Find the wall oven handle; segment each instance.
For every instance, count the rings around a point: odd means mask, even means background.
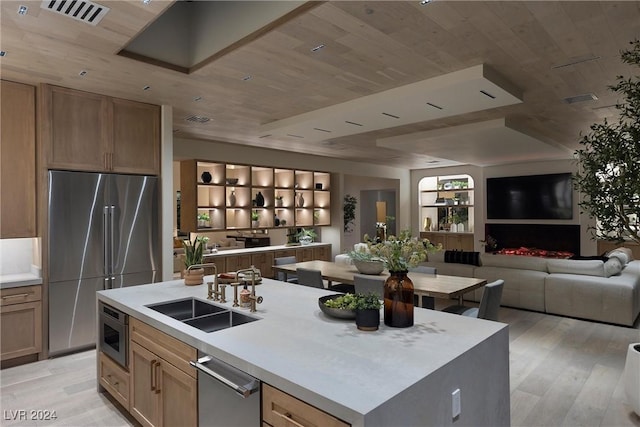
[[[190,365],[194,367],[209,376],[217,380],[228,387],[232,389],[239,395],[244,398],[248,397],[253,393],[259,390],[259,387],[249,389],[243,386],[237,384],[225,377],[219,373],[212,370],[203,364],[212,360],[211,356],[205,356],[200,358],[195,361],[189,361]]]

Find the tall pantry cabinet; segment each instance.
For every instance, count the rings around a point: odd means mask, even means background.
[[[0,130],[0,238],[23,238],[36,236],[36,158],[35,87],[19,83],[1,80]]]

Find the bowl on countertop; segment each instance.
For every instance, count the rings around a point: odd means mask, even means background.
[[[349,319],[347,320],[355,319],[356,315],[356,311],[353,309],[347,309],[331,308],[326,306],[325,302],[329,300],[344,296],[344,294],[333,294],[318,298],[318,304],[321,311],[325,314],[330,317],[342,319]]]

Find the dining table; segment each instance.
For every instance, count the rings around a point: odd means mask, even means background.
[[[481,278],[452,276],[437,274],[428,274],[410,271],[408,275],[414,285],[414,294],[421,296],[418,300],[418,307],[434,309],[434,298],[457,299],[459,304],[463,305],[463,295],[487,284],[487,280]],[[288,264],[274,265],[273,269],[284,274],[286,281],[289,274],[295,274],[297,268],[304,268],[320,271],[323,279],[330,285],[332,281],[348,284],[354,284],[354,275],[359,273],[355,266],[342,263],[337,263],[329,261],[313,260]],[[388,278],[389,273],[385,270],[377,276]],[[426,307],[423,303],[424,298],[426,302]]]

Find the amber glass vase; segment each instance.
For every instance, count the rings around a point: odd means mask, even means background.
[[[388,326],[401,328],[413,326],[414,322],[414,288],[407,271],[390,271],[390,276],[386,279],[384,287],[384,323]]]

